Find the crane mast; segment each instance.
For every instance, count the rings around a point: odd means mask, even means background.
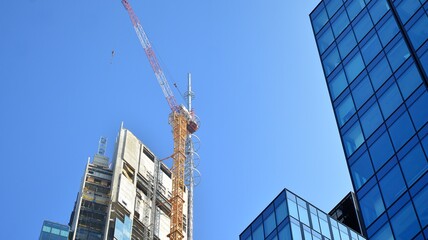
[[[148,38],[131,6],[127,0],[123,0],[121,1],[128,13],[132,22],[133,26],[153,70],[164,95],[172,112],[169,117],[169,122],[173,129],[174,151],[173,155],[172,178],[172,196],[170,199],[171,206],[170,227],[170,232],[168,236],[171,240],[184,240],[183,228],[184,224],[183,213],[185,178],[186,144],[189,135],[193,134],[199,128],[199,123],[191,109],[187,110],[183,105],[178,105],[173,93],[170,88],[167,80],[162,70]],[[192,216],[194,211],[190,210]]]

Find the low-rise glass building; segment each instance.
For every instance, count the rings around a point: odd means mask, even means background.
[[[39,238],[39,240],[67,240],[69,235],[69,226],[44,220],[42,228]]]
[[[240,235],[240,240],[324,240],[328,239],[343,240],[364,240],[366,239],[350,228],[335,220],[327,214],[288,190],[284,189],[266,208]]]

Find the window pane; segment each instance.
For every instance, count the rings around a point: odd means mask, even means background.
[[[313,22],[312,22],[315,33],[318,33],[321,28],[327,23],[328,19],[328,17],[325,8],[323,8],[318,15],[314,18]]]
[[[379,0],[374,4],[373,4],[371,8],[369,10],[371,16],[374,23],[377,23],[385,14],[389,9],[389,6],[386,0]]]
[[[328,56],[324,59],[323,63],[325,72],[327,76],[333,71],[340,62],[340,59],[338,51],[336,47],[328,54]]]
[[[410,106],[409,111],[416,128],[419,130],[428,120],[428,94],[426,91],[423,95],[418,98],[412,106]]]
[[[407,112],[406,112],[398,118],[389,128],[391,136],[392,141],[396,149],[400,149],[409,138],[415,133],[415,131],[413,127],[409,116]]]
[[[257,229],[253,229],[253,240],[264,240],[263,229],[263,224],[261,224],[257,227],[255,228]]]
[[[42,231],[50,233],[51,229],[51,227],[47,226],[43,226],[43,227]]]
[[[330,46],[334,39],[333,33],[330,27],[331,26],[327,26],[320,35],[318,39],[317,39],[319,50],[321,54]]]
[[[287,210],[286,204],[285,200],[282,202],[277,206],[276,207],[275,212],[276,210],[276,216],[277,224],[280,224],[285,218],[288,215]]]
[[[357,16],[360,11],[364,8],[365,4],[363,0],[352,0],[350,4],[347,7],[348,14],[351,21]]]
[[[60,235],[65,237],[69,237],[67,236],[69,235],[67,231],[65,231],[61,230],[61,234]]]
[[[361,56],[360,52],[357,52],[352,58],[345,66],[345,71],[347,75],[350,84],[357,76],[363,70],[365,66]]]
[[[415,65],[416,64],[412,64],[397,80],[397,82],[400,88],[402,94],[405,99],[422,83],[422,80],[420,75]]]
[[[383,213],[385,209],[382,200],[382,199],[378,188],[376,184],[360,201],[361,211],[367,228],[373,221]]]
[[[386,223],[380,230],[369,239],[374,240],[394,240],[394,236],[393,238],[391,230],[389,223]]]
[[[373,163],[373,165],[376,171],[394,154],[394,150],[387,132],[385,131],[370,147],[370,149],[369,149]]]
[[[420,5],[421,5],[419,1],[415,0],[403,0],[397,7],[397,11],[400,18],[403,23],[406,23],[413,14],[419,9]]]
[[[337,117],[339,124],[339,126],[343,126],[352,116],[355,112],[355,108],[353,103],[352,98],[350,94],[348,94],[344,100],[340,103],[336,109]]]
[[[412,185],[423,173],[425,173],[428,168],[428,163],[420,145],[418,143],[400,162],[400,164],[403,171],[404,176],[408,185]]]
[[[52,228],[51,233],[58,235],[60,234],[60,230],[56,228]]]
[[[415,49],[418,49],[425,41],[428,37],[428,18],[426,14],[422,14],[422,15],[413,26],[409,29],[408,33],[412,43]]]
[[[399,167],[397,164],[393,169],[392,169],[379,181],[379,185],[383,196],[386,207],[388,207],[405,191],[406,187],[404,180]]]
[[[357,40],[360,41],[370,30],[373,26],[373,24],[368,13],[366,11],[363,16],[359,19],[358,23],[355,24],[354,29]]]
[[[328,238],[331,239],[331,235],[329,225],[327,221],[327,216],[323,213],[317,210],[320,222],[321,230],[322,235],[323,235]]]
[[[302,234],[301,236],[300,226],[296,223],[293,221],[291,222],[292,236],[293,236],[292,239],[295,240],[302,240]]]
[[[364,138],[362,134],[361,128],[359,122],[357,122],[344,134],[343,138],[345,149],[347,156],[349,156],[364,142]]]
[[[388,60],[387,62],[386,58],[383,58],[370,72],[369,74],[374,88],[376,90],[391,76],[392,72],[389,65]]]
[[[403,39],[401,39],[387,54],[387,56],[393,70],[394,72],[410,55],[409,51]]]
[[[311,213],[311,218],[312,228],[318,232],[321,232],[319,222],[319,220],[316,214],[315,213]]]
[[[275,212],[273,211],[270,215],[264,218],[264,222],[265,236],[266,237],[276,228],[275,217]]]
[[[367,182],[367,181],[373,174],[374,173],[372,165],[367,151],[351,166],[351,173],[356,190],[358,190],[363,184]]]
[[[379,30],[378,33],[383,46],[386,46],[389,42],[398,32],[398,27],[393,17],[391,15],[389,18]]]
[[[352,91],[352,93],[354,100],[355,104],[358,110],[369,98],[369,97],[373,95],[373,89],[370,82],[370,80],[367,75],[361,81]]]
[[[291,231],[290,226],[288,223],[284,228],[280,230],[278,234],[279,240],[289,240],[293,239],[291,237]]]
[[[425,186],[424,189],[422,189],[414,199],[415,208],[421,222],[422,226],[427,226],[428,222],[428,206],[427,202],[428,196],[428,186]]]
[[[349,53],[356,45],[357,44],[353,31],[350,31],[345,34],[347,35],[343,37],[338,44],[339,51],[343,59],[344,58],[349,54]]]
[[[394,233],[396,237],[396,239],[412,239],[412,238],[416,233],[420,231],[420,228],[418,223],[417,220],[415,212],[411,203],[409,203],[399,211],[391,220],[391,225]]]
[[[298,214],[297,206],[296,202],[293,201],[289,199],[287,199],[288,206],[290,215],[297,219],[299,219]]]
[[[342,4],[342,0],[328,0],[330,1],[325,1],[327,2],[326,5],[327,11],[330,17],[334,15],[334,14],[340,7],[343,3]]]
[[[306,208],[306,207],[299,205],[298,206],[299,214],[300,217],[300,221],[304,223],[309,226],[310,226],[308,214],[308,212]]]
[[[402,102],[402,98],[399,92],[397,85],[394,82],[389,88],[379,99],[379,103],[383,114],[386,120],[394,111],[395,111]]]
[[[364,60],[367,64],[371,62],[377,54],[381,51],[382,47],[380,42],[377,36],[377,34],[373,34],[371,37],[365,44],[361,49]]]
[[[330,83],[329,83],[332,100],[335,100],[343,91],[347,86],[347,81],[343,70],[341,70],[331,81]]]
[[[333,31],[336,37],[339,36],[349,23],[349,20],[346,11],[342,11],[338,17],[333,20],[332,21],[332,25]]]
[[[367,139],[377,128],[378,128],[383,121],[381,113],[377,103],[374,103],[361,117],[361,123],[364,133]]]
[[[330,218],[332,225],[332,231],[334,239],[341,239],[340,236],[339,230],[337,226],[337,222],[335,221],[331,218]]]

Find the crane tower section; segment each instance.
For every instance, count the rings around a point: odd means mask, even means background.
[[[169,236],[170,240],[183,240],[184,236],[183,231],[184,221],[183,217],[184,191],[185,186],[184,182],[185,178],[186,144],[187,136],[197,131],[199,127],[199,122],[191,109],[187,110],[183,105],[178,105],[173,93],[170,88],[167,80],[162,70],[147,36],[131,6],[127,0],[123,0],[121,1],[128,13],[132,22],[135,31],[150,63],[164,95],[172,112],[169,117],[169,122],[173,129],[174,151],[173,155],[172,178],[172,197],[170,198],[171,206],[171,213],[170,220],[171,220]]]

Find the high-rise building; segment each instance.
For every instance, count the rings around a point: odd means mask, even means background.
[[[365,233],[369,239],[428,239],[428,157],[428,77],[428,1],[422,0],[323,0],[310,15],[314,33],[348,166],[362,217]]]
[[[286,189],[284,189],[240,235],[240,240],[321,240],[325,239],[344,240],[363,240],[365,238],[350,228],[336,220],[300,197]]]
[[[107,221],[107,217],[110,200],[110,195],[112,176],[112,171],[109,167],[109,159],[105,156],[106,140],[105,138],[101,138],[99,144],[99,148],[93,159],[92,164],[88,158],[88,160],[82,180],[80,192],[78,194],[73,211],[70,218],[71,234],[72,240],[93,240],[104,239]]]
[[[171,172],[166,165],[157,159],[153,152],[128,130],[121,127],[116,142],[114,157],[110,168],[108,158],[104,156],[105,148],[105,139],[101,138],[99,152],[95,156],[93,162],[88,164],[82,182],[82,189],[79,193],[72,216],[72,222],[73,240],[99,240],[124,240],[139,239],[169,240],[171,205],[169,201],[171,197],[172,187]],[[187,201],[185,201],[183,212],[187,213]],[[187,222],[186,215],[182,215],[185,224]],[[183,225],[183,233],[187,231],[187,226]],[[187,199],[187,192],[185,188],[184,199]]]
[[[69,236],[69,226],[45,220],[43,223],[42,229],[39,238],[39,240],[67,240]]]

